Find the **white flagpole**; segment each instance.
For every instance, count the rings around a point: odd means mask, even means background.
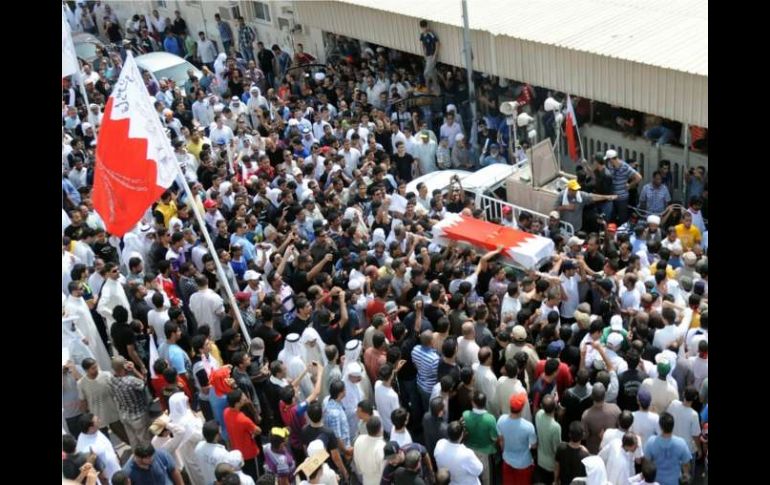
[[[226,276],[207,229],[205,221],[192,191],[179,164],[175,162],[174,165],[178,175],[177,180],[181,182],[199,226],[201,232],[208,246],[209,253],[211,254],[217,270],[217,274],[221,284],[223,285],[233,312],[246,341],[250,342],[251,339]],[[133,52],[127,51],[127,58],[133,58]],[[166,138],[166,144],[171,142]]]
[[[183,173],[179,164],[175,163],[180,178],[185,192],[197,221],[201,232],[205,240],[216,267],[218,277],[225,290],[230,304],[246,341],[250,342],[251,338],[244,322],[233,293],[231,289],[218,256],[215,250],[214,244],[210,237],[205,221],[201,213],[196,199]]]

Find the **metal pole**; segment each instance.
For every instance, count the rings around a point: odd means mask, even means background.
[[[196,199],[192,192],[179,164],[175,163],[179,177],[181,180],[183,187],[192,208],[202,234],[205,240],[216,267],[218,277],[226,292],[230,304],[246,341],[251,340],[248,330],[244,322],[233,293],[218,256],[216,253],[213,241],[211,239]]]
[[[463,31],[464,49],[465,67],[467,72],[468,86],[468,97],[472,120],[471,124],[470,143],[473,148],[477,145],[477,126],[478,126],[475,88],[473,80],[473,60],[471,46],[467,0],[462,0],[463,22]]]
[[[685,174],[689,173],[690,165],[690,140],[689,123],[683,123],[684,137],[684,168]],[[690,195],[686,193],[687,185],[684,181],[685,177],[682,177],[683,183],[682,191],[685,196],[685,201],[687,205],[687,200],[686,198]]]
[[[198,2],[198,5],[203,23],[204,27],[204,31],[206,35],[206,39],[210,37],[208,30],[206,18],[204,12],[202,5],[202,2]]]

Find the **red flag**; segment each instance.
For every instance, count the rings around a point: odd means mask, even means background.
[[[129,53],[111,95],[106,104],[96,152],[96,163],[94,177],[93,204],[96,210],[103,218],[108,232],[120,236],[131,230],[144,214],[149,206],[172,184],[178,172],[175,155],[131,53]]]
[[[553,241],[549,238],[527,233],[513,228],[477,219],[449,213],[439,222],[433,226],[432,231],[435,243],[446,244],[450,241],[464,242],[490,252],[500,245],[505,248],[504,254],[522,267],[527,268],[533,268],[553,253],[554,247]]]
[[[578,155],[577,146],[578,142],[576,136],[577,124],[574,109],[569,95],[567,95],[566,105],[567,109],[566,118],[566,137],[568,149],[568,153],[571,160],[575,161],[578,160]]]

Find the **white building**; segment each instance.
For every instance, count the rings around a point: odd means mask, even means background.
[[[157,9],[160,16],[174,20],[174,10],[179,10],[191,33],[197,36],[197,32],[204,31],[209,39],[215,41],[220,49],[222,45],[214,17],[218,12],[223,20],[230,23],[237,41],[237,17],[243,16],[247,24],[254,28],[257,35],[257,41],[263,42],[267,48],[277,43],[283,50],[293,55],[296,43],[303,44],[304,50],[322,62],[326,61],[321,30],[304,26],[295,19],[295,1],[227,1],[157,0],[153,1],[143,0],[141,1],[106,1],[117,15],[121,25],[125,25],[126,19],[138,13],[150,15],[153,10]]]

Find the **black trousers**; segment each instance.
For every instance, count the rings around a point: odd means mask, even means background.
[[[245,460],[241,471],[255,480],[253,481],[257,481],[259,477],[256,461],[256,457],[249,460]]]

